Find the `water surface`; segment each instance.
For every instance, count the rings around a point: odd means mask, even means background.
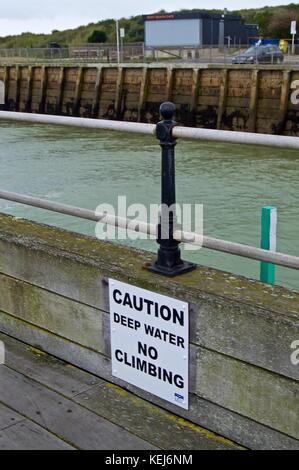
[[[99,203],[116,204],[118,195],[126,195],[129,203],[160,203],[160,150],[154,138],[103,131],[82,130],[49,126],[4,123],[0,122],[0,188],[95,210]],[[278,251],[299,255],[299,211],[298,207],[299,153],[296,151],[205,142],[195,142],[179,141],[177,148],[177,202],[204,204],[204,234],[219,238],[259,246],[261,208],[265,205],[275,205],[278,209]],[[95,224],[90,222],[0,200],[0,211],[94,236]],[[184,257],[198,263],[254,278],[259,277],[259,263],[207,250],[202,250],[195,252],[184,252]],[[277,283],[299,290],[299,272],[278,267],[277,274]],[[152,251],[156,249],[155,242],[150,240],[122,241]]]

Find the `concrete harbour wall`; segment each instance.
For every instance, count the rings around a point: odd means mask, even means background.
[[[149,273],[143,266],[153,260],[153,255],[137,250],[100,241],[81,235],[1,214],[0,219],[0,331],[91,372],[107,380],[118,384],[149,400],[244,446],[255,449],[299,449],[299,367],[291,363],[291,344],[299,338],[299,293],[278,287],[267,286],[261,283],[204,267],[178,278],[170,279]],[[116,379],[111,376],[109,304],[108,299],[108,277],[185,301],[190,302],[190,411],[185,411]]]
[[[173,100],[177,106],[177,120],[181,123],[189,126],[228,130],[291,135],[299,136],[299,104],[291,103],[291,84],[299,78],[299,68],[287,69],[281,66],[220,66],[200,66],[196,67],[179,65],[171,67],[162,65],[152,66],[140,66],[136,64],[121,67],[113,66],[86,66],[4,65],[0,66],[0,80],[4,82],[6,92],[4,109],[14,111],[53,114],[156,123],[159,117],[158,109],[162,101]]]

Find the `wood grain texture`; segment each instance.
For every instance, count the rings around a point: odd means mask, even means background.
[[[235,444],[204,429],[180,418],[112,384],[103,381],[95,376],[46,354],[5,335],[0,334],[0,338],[5,343],[7,352],[6,363],[10,368],[18,372],[48,388],[63,395],[99,416],[125,429],[157,447],[161,447],[166,450],[221,449],[233,450],[239,447]],[[0,419],[4,418],[6,427],[26,419],[4,407],[0,407]]]
[[[299,441],[252,420],[193,394],[190,394],[190,411],[180,410],[180,415],[194,423],[213,431],[232,440],[252,449],[299,449]],[[11,317],[5,324],[4,329],[8,334],[14,334],[22,341],[26,341],[50,353],[54,351],[57,356],[81,368],[89,371],[93,374],[127,389],[136,395],[176,414],[178,413],[178,408],[137,388],[111,377],[111,365],[109,360],[104,356],[65,340],[55,335],[50,335],[45,331],[35,328],[23,322],[18,322]]]
[[[63,436],[65,442],[77,448],[89,450],[95,449],[116,450],[126,449],[129,450],[153,449],[153,446],[123,429],[98,416],[79,405],[57,393],[44,387],[40,384],[5,366],[0,367],[1,382],[4,386],[0,388],[0,401],[51,433],[59,436]]]

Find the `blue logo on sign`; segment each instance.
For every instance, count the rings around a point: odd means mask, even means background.
[[[179,403],[184,403],[184,396],[181,395],[177,393],[175,393],[175,401]]]

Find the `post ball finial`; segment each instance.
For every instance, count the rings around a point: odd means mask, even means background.
[[[176,108],[173,102],[165,102],[161,104],[160,109],[160,113],[164,120],[172,120],[175,114]]]

